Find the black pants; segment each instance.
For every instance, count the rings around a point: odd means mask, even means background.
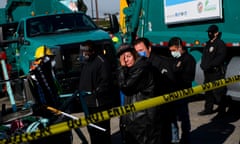
[[[93,127],[89,126],[87,128],[90,136],[91,142],[91,144],[111,144],[111,133],[110,124],[110,120],[105,120],[107,121],[101,121],[103,122],[96,123],[96,125],[102,128],[106,129],[106,131],[103,131]],[[102,108],[96,107],[98,108],[88,108],[89,112],[89,114],[92,114],[103,110],[103,108]]]
[[[181,127],[181,134],[182,132],[180,142],[182,144],[188,144],[192,143],[190,141],[190,133],[191,127],[189,111],[188,106],[188,102],[183,100],[183,101],[180,102],[176,104],[176,112],[177,120],[180,121]]]
[[[172,103],[167,103],[169,104],[162,105],[158,107],[158,118],[159,132],[160,134],[159,135],[160,139],[159,140],[160,144],[170,144],[171,142],[172,137],[171,124],[173,119],[175,115],[174,108]]]
[[[227,104],[226,102],[227,98],[226,96],[227,88],[226,86],[209,91],[205,92],[205,110],[208,111],[212,111],[215,103],[219,105],[219,110],[222,111],[224,110]],[[205,80],[204,82],[206,83],[225,78],[225,74],[223,72],[219,71],[218,72],[212,73],[210,73],[204,72]]]

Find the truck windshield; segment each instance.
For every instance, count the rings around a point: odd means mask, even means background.
[[[87,31],[97,29],[97,27],[93,21],[87,16],[85,14],[79,13],[72,13],[70,14],[65,14],[51,15],[47,15],[38,17],[34,17],[27,20],[27,33],[28,37],[32,37],[42,35],[50,34],[54,34],[58,33],[67,32],[72,31],[70,32],[77,31]]]

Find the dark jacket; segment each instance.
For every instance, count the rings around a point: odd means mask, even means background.
[[[156,80],[156,94],[159,95],[165,94],[170,92],[174,91],[174,85],[176,85],[176,79],[174,75],[174,74],[172,67],[173,63],[174,65],[174,61],[171,59],[167,57],[158,55],[152,52],[148,60],[153,66],[157,70],[154,72],[158,72],[155,74]]]
[[[109,62],[103,57],[105,56],[98,55],[94,55],[83,67],[81,71],[80,79],[79,90],[82,91],[92,92],[92,95],[86,96],[85,97],[86,102],[89,108],[90,107],[94,107],[105,106],[110,104],[112,100],[111,95],[112,78],[111,75],[111,68]]]
[[[208,41],[205,48],[203,50],[201,65],[200,65],[204,72],[205,71],[213,71],[213,68],[216,67],[216,68],[224,66],[225,58],[226,60],[227,50],[223,41],[219,38],[218,38],[212,42]]]
[[[177,88],[178,90],[192,87],[192,82],[194,81],[195,77],[196,65],[196,61],[193,57],[193,56],[186,52],[182,54],[180,58],[177,58],[174,65],[173,66],[173,70],[176,77],[177,84]]]
[[[153,97],[154,95],[154,86],[155,88],[151,64],[147,62],[146,58],[142,57],[141,57],[136,60],[136,62],[133,67],[129,68],[125,67],[120,67],[119,70],[119,77],[118,79],[120,88],[125,95],[125,104],[130,104]],[[152,108],[129,114],[125,116],[122,116],[122,121],[121,121],[125,126],[125,131],[134,137],[138,144],[155,144],[159,142],[157,140],[159,137],[155,135],[158,135],[158,123],[155,118],[156,116],[156,108]]]
[[[152,51],[148,60],[156,70],[154,75],[155,79],[155,92],[157,96],[170,93],[171,92],[175,91],[176,85],[176,80],[172,66],[174,65],[174,60],[168,57],[155,54]],[[157,108],[158,117],[156,118],[158,122],[159,130],[159,139],[158,144],[170,144],[171,142],[172,137],[171,126],[172,119],[174,119],[174,107],[172,103],[166,103],[168,104],[161,105],[155,108]]]

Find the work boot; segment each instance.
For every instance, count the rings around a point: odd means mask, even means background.
[[[227,113],[225,112],[221,112],[219,113],[214,117],[210,120],[214,121],[222,120],[227,117]]]
[[[215,112],[212,110],[204,110],[200,112],[198,112],[198,115],[203,116],[204,115],[213,114]]]

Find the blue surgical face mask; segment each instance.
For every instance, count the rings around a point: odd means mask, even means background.
[[[138,52],[139,55],[145,57],[147,57],[146,51],[145,51]]]

